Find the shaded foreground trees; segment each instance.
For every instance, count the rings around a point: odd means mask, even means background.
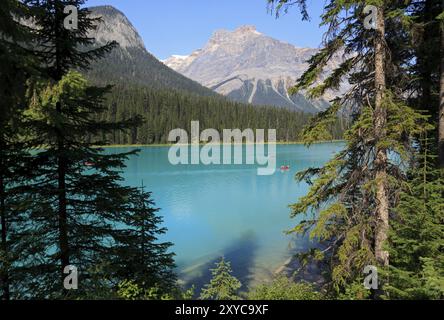
[[[438,117],[439,131],[438,135],[439,135],[438,141],[439,145],[438,147],[439,159],[439,165],[441,169],[444,169],[444,1],[441,1],[441,9],[442,13],[438,16],[440,33],[440,78],[439,101],[439,112]]]
[[[245,285],[242,293],[241,287],[241,283],[237,278],[232,275],[231,263],[223,257],[216,263],[216,268],[211,269],[212,277],[210,281],[202,290],[200,297],[203,300],[235,300],[244,298],[248,300],[321,300],[326,298],[324,295],[316,291],[313,285],[305,282],[296,282],[290,277],[283,275],[277,275],[271,279],[270,283],[260,284],[256,286],[247,288]]]
[[[248,292],[247,296],[249,300],[321,300],[325,298],[323,295],[316,291],[312,285],[308,283],[300,282],[296,282],[283,275],[279,275],[269,284],[263,284],[256,287],[252,289]]]
[[[26,144],[18,138],[23,132],[21,112],[26,108],[26,82],[28,78],[34,71],[32,59],[18,43],[31,40],[31,35],[28,29],[17,22],[15,18],[25,18],[28,14],[27,8],[17,1],[11,0],[4,0],[0,8],[0,226],[1,230],[0,247],[0,297],[7,300],[11,297],[12,266],[19,253],[16,249],[17,245],[10,241],[15,232],[15,223],[24,218],[17,209],[16,202],[20,201],[21,195],[18,191],[17,184],[28,178],[30,173],[26,169],[26,164],[29,164],[27,154],[23,150]]]
[[[95,120],[103,110],[104,95],[111,89],[91,86],[74,68],[86,69],[90,62],[100,58],[114,47],[113,43],[97,48],[93,39],[88,38],[88,31],[94,27],[94,19],[89,18],[87,9],[81,8],[85,1],[42,0],[8,1],[7,6],[2,6],[0,53],[7,65],[1,69],[2,93],[2,108],[0,188],[2,227],[2,243],[0,272],[2,298],[53,298],[112,297],[116,295],[118,284],[125,280],[132,261],[125,261],[129,254],[149,260],[138,272],[137,280],[144,278],[142,286],[157,286],[166,292],[175,286],[174,264],[170,250],[171,243],[160,243],[156,237],[166,231],[159,226],[161,221],[148,194],[138,189],[122,186],[121,170],[127,157],[136,154],[137,150],[124,154],[107,153],[93,146],[106,144],[107,140],[95,139],[113,131],[124,131],[141,124],[138,116],[120,121],[103,121]],[[80,273],[79,288],[74,291],[64,289],[65,269],[70,266],[76,267]],[[75,5],[79,13],[78,30],[64,29],[65,5]],[[21,9],[26,13],[17,17],[32,18],[33,27],[24,27],[14,22]],[[133,229],[141,228],[145,236],[133,241]]]
[[[33,97],[33,111],[30,115],[32,124],[36,129],[35,136],[42,137],[41,144],[46,145],[47,149],[38,155],[41,166],[46,168],[43,178],[44,183],[38,186],[47,192],[52,189],[53,199],[51,194],[45,194],[45,198],[52,202],[56,201],[55,209],[57,217],[58,230],[57,235],[59,246],[57,256],[60,261],[60,271],[61,279],[65,278],[64,270],[66,266],[70,265],[72,248],[69,243],[68,234],[70,228],[68,220],[69,201],[75,201],[69,198],[69,190],[73,190],[73,186],[66,185],[68,180],[78,169],[79,163],[87,161],[89,157],[94,157],[89,150],[92,145],[84,143],[86,132],[100,130],[100,123],[93,123],[90,119],[96,104],[99,104],[103,92],[92,93],[92,88],[88,88],[84,82],[73,74],[68,74],[69,70],[76,68],[87,68],[92,60],[101,58],[114,47],[116,43],[110,43],[98,48],[90,49],[81,51],[80,46],[88,48],[94,44],[94,40],[87,37],[87,32],[93,28],[94,19],[88,18],[88,11],[80,8],[84,1],[52,1],[28,0],[26,2],[34,13],[33,20],[36,37],[34,53],[37,57],[42,68],[42,77],[46,78],[49,86],[42,96]],[[78,14],[78,29],[74,31],[64,27],[65,14],[64,10],[66,5],[72,5],[79,9]],[[112,164],[104,162],[103,169],[111,168]],[[82,178],[81,174],[71,178],[76,182]],[[71,197],[78,198],[75,192]],[[93,189],[87,191],[93,194]]]
[[[435,140],[435,149],[423,146],[424,137],[439,137],[441,117],[439,111],[439,76],[433,66],[440,65],[433,43],[439,43],[439,33],[430,33],[436,29],[442,8],[437,1],[343,1],[330,0],[326,3],[322,17],[322,24],[328,26],[323,49],[310,59],[310,67],[297,82],[293,92],[304,89],[313,97],[317,97],[330,88],[336,88],[344,79],[352,85],[352,89],[342,97],[335,100],[329,110],[318,115],[304,130],[305,141],[309,144],[324,131],[325,125],[341,110],[348,110],[352,118],[351,128],[346,134],[347,148],[322,168],[313,168],[299,174],[298,178],[313,183],[309,193],[292,206],[293,216],[304,215],[304,220],[291,232],[307,233],[325,245],[323,250],[311,250],[310,257],[326,262],[330,291],[339,296],[346,294],[349,298],[380,297],[398,285],[404,293],[396,297],[416,297],[405,293],[414,291],[419,282],[412,281],[402,284],[401,278],[392,279],[408,272],[426,282],[434,278],[421,273],[418,261],[427,262],[428,271],[433,261],[434,270],[439,270],[442,246],[435,247],[436,251],[417,251],[412,261],[401,255],[412,253],[415,249],[407,245],[421,238],[407,239],[405,229],[400,227],[400,223],[411,224],[415,219],[408,214],[425,212],[425,221],[435,221],[431,224],[417,225],[417,232],[407,233],[414,237],[430,232],[435,235],[429,240],[436,244],[442,241],[444,234],[439,226],[440,216],[436,209],[442,209],[442,191],[435,188],[442,183],[439,171],[424,178],[424,190],[435,191],[425,195],[413,191],[421,176],[408,175],[408,167],[414,172],[421,164],[421,155],[426,149],[437,156],[428,166],[440,167],[438,156],[439,138]],[[377,265],[380,271],[380,290],[374,293],[362,288],[365,265]],[[325,65],[336,54],[343,54],[346,60],[320,84],[316,82]],[[306,1],[269,0],[278,13],[296,4],[301,10],[303,18],[308,18]],[[374,28],[364,26],[364,7],[372,4],[377,11]],[[414,203],[408,194],[435,210],[423,210]],[[395,260],[391,261],[387,251],[390,246]],[[396,232],[389,241],[389,226]],[[433,293],[422,297],[436,297],[436,281]],[[434,277],[442,280],[442,273],[434,272]],[[386,273],[388,265],[398,271]],[[406,243],[399,247],[401,237]],[[432,194],[441,196],[436,198]]]
[[[433,150],[432,140],[423,139],[422,144],[422,154],[417,156],[418,166],[408,172],[408,180],[401,194],[399,203],[395,211],[397,215],[393,220],[390,238],[391,263],[390,270],[390,281],[387,287],[387,297],[402,299],[444,299],[444,254],[442,247],[444,228],[444,202],[442,198],[444,191],[444,176],[436,166],[436,154]]]

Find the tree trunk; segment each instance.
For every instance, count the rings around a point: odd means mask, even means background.
[[[64,273],[64,268],[70,264],[70,258],[68,238],[67,210],[66,183],[66,161],[64,153],[64,149],[63,138],[61,132],[58,135],[58,193],[58,209],[59,231],[60,263],[61,261],[61,273],[62,285],[66,275]],[[57,111],[61,114],[61,107],[59,101],[57,104]]]
[[[67,230],[67,211],[66,188],[65,177],[66,175],[65,170],[66,166],[63,157],[59,158],[58,171],[58,204],[59,226],[60,256],[62,267],[62,278],[64,278],[63,269],[69,264],[69,250]]]
[[[0,256],[4,259],[1,264],[3,269],[0,269],[0,277],[2,288],[3,293],[2,300],[10,300],[9,268],[8,257],[9,252],[8,251],[7,237],[8,231],[7,219],[6,200],[6,191],[4,175],[4,169],[5,165],[3,159],[3,155],[1,155],[0,162],[0,214],[1,236]],[[0,150],[4,150],[4,140],[0,138]]]
[[[6,217],[5,194],[5,189],[3,176],[0,176],[0,205],[1,227],[1,252],[4,259],[2,263],[3,268],[0,271],[2,286],[3,295],[2,298],[4,300],[10,300],[9,279],[9,274],[8,270],[9,266],[8,261],[8,256],[7,233],[7,221]]]
[[[388,252],[384,250],[384,245],[388,237],[389,221],[389,207],[387,187],[387,166],[388,158],[386,149],[381,147],[377,147],[375,164],[376,174],[376,220],[375,243],[375,256],[380,266],[387,266],[389,262]],[[385,25],[383,8],[379,7],[378,12],[375,49],[375,82],[376,92],[374,118],[374,125],[376,144],[385,139],[386,135],[387,111],[383,103],[386,86],[385,69]]]
[[[61,285],[64,284],[65,275],[64,270],[66,266],[70,265],[70,254],[68,238],[67,204],[66,176],[67,164],[66,153],[64,141],[64,136],[60,129],[56,129],[57,139],[57,172],[58,186],[57,184],[58,216],[59,242],[61,270]],[[55,73],[52,78],[56,81],[61,81],[64,75],[63,69],[61,65],[61,57],[63,49],[59,47],[61,41],[61,34],[60,29],[63,28],[63,23],[60,19],[63,15],[62,13],[57,11],[61,7],[57,7],[55,17],[55,29],[54,40],[56,45],[55,52]],[[56,111],[58,114],[62,114],[62,106],[60,101],[56,103]],[[65,288],[62,292],[66,293]]]
[[[422,108],[425,110],[430,110],[432,106],[432,84],[433,86],[432,74],[435,70],[435,66],[430,63],[430,54],[429,50],[424,49],[429,47],[431,41],[434,37],[433,33],[435,29],[433,25],[429,22],[434,20],[435,18],[433,11],[433,0],[427,0],[425,4],[423,17],[421,22],[424,23],[423,43],[417,53],[418,59],[418,64],[421,70],[421,79],[422,103]]]
[[[441,35],[440,39],[441,43],[441,51],[440,64],[441,68],[440,73],[440,97],[439,116],[438,120],[439,126],[439,167],[444,170],[444,23],[442,20],[440,23]],[[442,0],[442,8],[444,11],[444,0]]]

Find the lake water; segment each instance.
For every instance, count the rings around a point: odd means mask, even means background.
[[[308,149],[302,145],[278,145],[276,156],[278,167],[289,164],[290,170],[284,173],[279,170],[272,176],[257,176],[257,166],[245,165],[229,166],[182,165],[174,166],[168,162],[168,147],[142,147],[139,156],[130,158],[124,173],[125,184],[140,187],[143,181],[147,191],[151,191],[157,207],[161,208],[160,214],[164,217],[164,224],[169,230],[162,240],[173,242],[176,262],[181,280],[199,286],[209,279],[208,269],[213,267],[214,261],[223,255],[231,262],[235,274],[244,284],[266,280],[292,255],[310,244],[302,239],[295,239],[284,233],[297,223],[298,219],[291,219],[289,206],[308,191],[308,185],[295,181],[295,173],[309,167],[322,165],[343,147],[343,143],[326,143],[313,145]],[[114,148],[107,152],[125,152],[132,148]]]

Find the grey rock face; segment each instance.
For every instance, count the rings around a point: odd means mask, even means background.
[[[98,44],[102,45],[108,42],[115,41],[120,45],[102,59],[93,63],[90,70],[87,73],[89,79],[100,85],[124,83],[126,85],[137,85],[148,86],[161,89],[176,89],[186,91],[205,96],[218,95],[213,91],[188,78],[166,66],[147,51],[142,39],[135,28],[123,13],[111,6],[99,6],[89,8],[92,17],[100,17],[101,21],[96,24],[96,29],[90,32],[89,36],[95,39]]]
[[[162,62],[168,66],[180,73],[219,93],[238,101],[261,105],[273,105],[311,112],[317,112],[326,108],[330,100],[336,96],[339,92],[328,92],[321,100],[309,101],[301,94],[290,96],[287,89],[295,84],[295,80],[301,76],[308,66],[307,61],[318,49],[304,48],[299,48],[272,38],[258,32],[254,26],[243,26],[232,32],[225,30],[216,31],[203,49],[197,50],[188,56],[173,56]],[[333,60],[328,69],[332,70],[343,60],[338,56]],[[321,78],[325,78],[330,70],[326,70]]]
[[[112,6],[99,6],[89,8],[92,17],[101,17],[102,21],[97,24],[95,31],[91,32],[90,36],[96,39],[100,43],[104,43],[113,41],[117,41],[122,48],[135,48],[146,49],[142,39],[134,27],[124,14]]]

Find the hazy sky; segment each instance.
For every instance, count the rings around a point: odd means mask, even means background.
[[[325,0],[308,0],[311,17],[311,22],[302,22],[297,7],[293,8],[291,12],[276,19],[267,9],[267,0],[262,0],[90,0],[85,3],[89,6],[104,5],[112,5],[124,13],[139,32],[143,39],[148,50],[161,60],[173,54],[185,55],[203,46],[215,30],[220,29],[233,30],[242,25],[255,25],[260,32],[280,40],[301,47],[319,47],[322,37],[322,31],[319,27],[319,16]]]

